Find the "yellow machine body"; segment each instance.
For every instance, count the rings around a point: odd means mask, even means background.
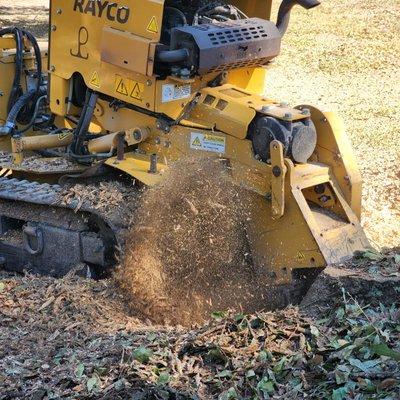
[[[126,148],[123,157],[110,157],[105,163],[147,185],[155,185],[163,180],[163,173],[171,163],[184,157],[215,157],[228,159],[234,182],[253,193],[250,217],[247,228],[254,262],[264,267],[267,274],[275,278],[277,284],[290,283],[294,271],[310,268],[321,268],[340,261],[369,246],[360,224],[361,204],[361,177],[342,124],[335,114],[304,105],[293,108],[268,97],[268,88],[264,86],[267,68],[241,68],[228,71],[221,84],[214,87],[208,85],[219,73],[185,78],[170,75],[162,79],[154,73],[156,46],[160,41],[164,7],[163,0],[121,0],[117,2],[78,0],[51,0],[49,53],[50,109],[67,129],[73,126],[67,116],[79,116],[79,108],[72,104],[71,95],[74,77],[80,75],[88,88],[101,94],[96,105],[90,131],[101,135],[93,148],[103,150],[115,146],[114,133],[126,132],[145,127],[146,135]],[[252,143],[248,136],[249,128],[256,115],[269,116],[282,121],[296,122],[310,117],[317,131],[317,147],[307,163],[294,163],[285,153],[279,141],[272,142],[270,163],[265,162],[255,157]],[[271,1],[254,1],[238,0],[231,2],[249,16],[270,19]],[[49,141],[44,145],[42,136],[24,139],[23,145],[13,142],[14,163],[21,162],[24,149],[56,147]],[[150,172],[152,155],[157,155],[157,172]],[[169,126],[164,126],[160,115],[178,122]],[[5,119],[5,105],[0,97],[0,120]],[[0,68],[7,69],[7,55],[0,56]],[[110,107],[110,98],[126,107]],[[12,71],[0,74],[3,82]],[[62,135],[62,146],[71,138]]]

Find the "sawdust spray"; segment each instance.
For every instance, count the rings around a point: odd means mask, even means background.
[[[213,311],[231,309],[251,311],[264,308],[261,281],[256,275],[251,262],[245,227],[245,223],[248,218],[246,211],[246,193],[231,182],[228,172],[229,168],[220,160],[206,159],[186,159],[175,163],[168,171],[164,181],[161,185],[146,190],[143,194],[127,239],[125,255],[117,274],[118,282],[130,301],[133,311],[158,323],[188,324],[201,321],[210,316]]]

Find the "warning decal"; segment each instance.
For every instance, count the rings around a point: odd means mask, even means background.
[[[153,16],[150,21],[147,27],[147,31],[151,32],[152,33],[158,33],[159,31],[157,20],[155,16]]]
[[[132,90],[130,92],[130,97],[135,98],[133,99],[141,100],[142,98],[142,93],[144,89],[144,85],[143,85],[138,82],[131,81],[133,82],[131,86],[132,86]]]
[[[127,86],[123,78],[117,75],[116,77],[115,86],[115,90],[116,92],[125,96],[127,96],[129,95]]]
[[[71,132],[67,130],[63,132],[58,135],[58,140],[62,141],[67,138],[67,137],[71,135]]]
[[[191,86],[190,84],[186,85],[180,85],[182,86],[171,84],[166,84],[162,86],[162,102],[164,103],[177,100],[188,98],[191,96]]]
[[[196,150],[206,151],[213,152],[221,154],[224,154],[226,149],[226,141],[225,137],[221,136],[205,134],[200,133],[192,132],[190,138],[190,148]]]
[[[94,71],[91,78],[90,83],[91,85],[96,87],[99,88],[100,88],[100,79],[98,74],[97,71]]]
[[[306,258],[305,254],[301,251],[298,251],[297,256],[297,260],[300,261],[304,261]]]
[[[145,86],[144,84],[133,80],[116,75],[115,84],[115,92],[121,95],[135,99],[141,101],[143,97],[143,94]]]

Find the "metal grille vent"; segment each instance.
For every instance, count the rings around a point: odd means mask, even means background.
[[[267,64],[270,59],[271,58],[257,58],[253,59],[249,59],[244,61],[240,61],[227,64],[223,64],[216,67],[212,68],[207,72],[211,73],[218,72],[223,72],[229,69],[236,68],[246,68],[263,66],[263,65]]]
[[[230,43],[234,43],[245,42],[257,39],[267,38],[268,36],[263,26],[251,26],[249,27],[238,28],[224,31],[211,32],[207,34],[210,40],[213,45],[218,45]]]

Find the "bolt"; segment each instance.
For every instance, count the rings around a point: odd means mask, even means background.
[[[328,202],[331,198],[332,197],[324,195],[320,197],[319,198],[320,202],[324,203]]]
[[[180,74],[183,79],[188,79],[190,76],[190,70],[186,68],[182,68],[184,69],[181,69]]]
[[[161,124],[162,123],[158,122],[156,124],[157,129],[161,129]]]
[[[63,14],[62,13],[62,9],[57,9],[56,13],[59,15]]]
[[[171,146],[171,142],[167,141],[164,142],[164,147],[167,148],[169,148]]]
[[[55,72],[56,68],[54,65],[51,65],[50,70],[51,72]]]
[[[306,108],[302,110],[302,115],[309,116],[311,115],[311,113],[309,109],[307,108]]]
[[[267,106],[263,106],[262,108],[262,112],[268,112],[274,108],[274,106],[270,106],[271,105]]]
[[[278,166],[274,166],[272,170],[274,176],[277,177],[281,176],[282,171],[280,167]]]
[[[160,137],[156,137],[155,140],[155,142],[158,146],[161,142],[161,141]]]
[[[152,81],[151,80],[147,80],[146,83],[146,84],[148,87],[152,86]]]
[[[154,154],[150,155],[150,167],[148,171],[148,173],[155,174],[157,173],[157,154]]]
[[[171,69],[171,74],[175,76],[179,75],[180,71],[180,68],[175,66],[174,65]]]
[[[285,119],[289,119],[289,120],[293,118],[293,115],[290,113],[285,113],[284,116]]]
[[[56,31],[57,29],[56,25],[52,25],[51,28],[52,31]]]
[[[1,89],[0,91],[0,97],[3,97],[4,95],[4,93]]]
[[[166,125],[163,130],[164,130],[165,133],[169,133],[170,131],[170,127],[167,125]]]

